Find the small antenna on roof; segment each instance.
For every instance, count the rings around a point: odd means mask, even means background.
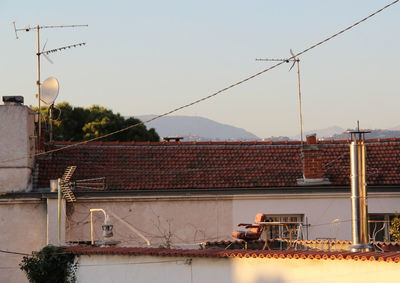
[[[302,103],[301,94],[300,73],[300,63],[299,65],[300,60],[294,53],[292,49],[290,49],[291,57],[286,59],[279,59],[259,58],[254,59],[257,61],[264,61],[287,62],[285,63],[293,62],[289,70],[290,72],[296,63],[297,63],[297,68],[298,86],[299,106],[299,112],[300,128],[300,132],[301,144],[303,144],[303,131],[302,110]]]
[[[28,32],[32,30],[36,30],[37,52],[36,51],[37,61],[37,79],[36,83],[38,91],[37,95],[38,103],[38,145],[40,145],[41,133],[41,114],[40,110],[41,106],[41,96],[40,65],[40,56],[42,55],[52,63],[52,61],[46,56],[51,53],[67,49],[68,48],[81,46],[85,45],[85,42],[76,44],[45,51],[44,48],[41,52],[40,47],[40,30],[42,29],[65,28],[88,27],[88,24],[78,25],[63,25],[43,26],[37,25],[32,27],[28,26],[24,28],[17,28],[15,21],[13,23],[14,27],[14,31],[17,39],[19,39],[18,32],[23,31]],[[47,40],[44,46],[46,46]],[[40,148],[40,146],[37,147]]]

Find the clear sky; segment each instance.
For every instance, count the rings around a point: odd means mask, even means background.
[[[34,31],[19,33],[20,40],[15,39],[12,21],[20,28],[30,25],[90,24],[88,28],[66,29],[49,29],[41,31],[41,44],[48,40],[46,50],[85,41],[87,46],[52,54],[53,65],[42,59],[42,79],[54,76],[60,81],[60,91],[57,102],[66,101],[76,106],[102,105],[124,115],[160,114],[214,92],[263,69],[272,64],[254,61],[259,57],[288,58],[290,48],[298,52],[364,17],[390,2],[381,0],[271,1],[266,0],[234,1],[84,1],[80,0],[50,1],[34,1],[0,0],[0,32],[1,40],[0,95],[23,95],[27,105],[37,105],[34,95],[36,91],[36,35]],[[377,128],[389,128],[399,125],[400,87],[400,4],[396,4],[373,18],[335,39],[302,56],[300,63],[302,80],[304,131],[337,125],[344,128],[353,127],[358,118],[362,127]],[[261,137],[284,135],[293,136],[299,133],[297,81],[295,69],[288,73],[290,65],[285,64],[280,67],[223,94],[173,115],[197,115],[246,129]]]

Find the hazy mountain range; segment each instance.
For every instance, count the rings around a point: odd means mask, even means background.
[[[146,124],[147,128],[155,128],[160,137],[175,136],[180,136],[184,137],[184,141],[238,141],[259,140],[259,137],[243,129],[229,125],[219,123],[209,119],[195,116],[166,116]],[[135,117],[141,120],[145,121],[157,116],[155,115],[144,115]]]
[[[183,141],[249,141],[260,140],[271,141],[300,140],[300,135],[290,137],[286,136],[274,136],[261,138],[244,129],[221,123],[206,118],[195,116],[166,116],[151,122],[146,125],[149,128],[155,128],[160,137],[177,136],[184,137]],[[346,129],[336,126],[333,126],[325,128],[304,132],[304,140],[307,135],[316,133],[318,139],[327,139],[344,140],[348,139],[349,135],[345,133]],[[370,134],[365,135],[367,139],[400,137],[400,125],[389,129],[373,129]],[[149,120],[157,115],[142,115],[135,117],[143,121]]]

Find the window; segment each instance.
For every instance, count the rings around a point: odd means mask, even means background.
[[[393,214],[370,214],[368,215],[369,227],[369,234],[370,240],[381,241],[390,241],[389,227],[390,227],[392,219],[397,215]]]
[[[266,217],[267,221],[273,222],[286,223],[291,223],[293,224],[281,225],[274,225],[268,226],[268,239],[290,239],[290,233],[292,233],[292,239],[297,239],[298,235],[298,226],[294,223],[303,223],[303,215],[300,214],[296,215],[279,215],[267,214]],[[304,235],[300,235],[301,237]]]

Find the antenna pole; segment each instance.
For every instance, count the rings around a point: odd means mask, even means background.
[[[292,68],[293,68],[296,63],[297,65],[297,72],[298,86],[299,106],[299,111],[300,129],[300,133],[301,145],[303,145],[303,129],[302,108],[301,90],[300,71],[300,59],[296,57],[297,56],[293,53],[292,49],[290,49],[291,57],[286,59],[270,58],[256,58],[256,61],[283,61],[287,63],[292,62],[294,62],[289,70],[290,72]]]
[[[53,116],[52,118],[53,114],[53,112],[54,102],[49,108],[49,125],[50,127],[49,132],[49,136],[50,142],[53,142]]]
[[[58,217],[58,241],[59,245],[61,245],[61,241],[62,239],[61,234],[62,236],[61,229],[61,212],[62,202],[61,185],[61,179],[59,178],[57,183],[58,183]]]
[[[38,24],[36,28],[37,32],[37,82],[36,82],[38,90],[38,148],[40,151],[41,132],[41,105],[40,100],[41,98],[40,81],[40,37],[39,33],[40,28]]]
[[[38,108],[38,142],[37,140],[38,149],[36,149],[40,151],[41,131],[42,131],[41,120],[41,89],[40,66],[40,55],[42,54],[46,56],[46,54],[66,49],[67,48],[75,47],[85,45],[85,43],[81,43],[46,51],[40,51],[40,29],[49,28],[67,28],[84,27],[88,27],[88,24],[80,25],[65,25],[43,26],[37,25],[32,27],[28,26],[24,28],[16,28],[15,20],[13,23],[15,35],[18,40],[18,32],[23,31],[29,32],[36,29],[37,41],[37,79],[36,83],[38,91],[37,90]]]
[[[303,146],[303,129],[302,112],[302,101],[301,96],[300,71],[300,66],[299,59],[296,59],[297,65],[298,84],[299,104],[299,113],[300,125],[300,129],[301,143]]]
[[[14,30],[16,37],[16,39],[20,39],[18,37],[16,25],[14,20],[13,24],[14,26]]]

